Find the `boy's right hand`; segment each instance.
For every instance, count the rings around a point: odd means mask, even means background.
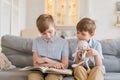
[[[64,66],[64,64],[58,62],[58,63],[51,64],[50,68],[51,67],[52,68],[61,69],[65,69]]]

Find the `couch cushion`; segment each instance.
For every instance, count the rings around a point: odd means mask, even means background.
[[[104,55],[104,58],[103,63],[105,66],[106,71],[109,72],[120,72],[120,59],[114,56],[110,55]]]
[[[7,70],[15,68],[15,66],[11,64],[11,63],[6,56],[2,53],[0,53],[0,71],[5,70]]]
[[[106,73],[105,76],[105,80],[120,80],[120,73]]]
[[[117,50],[117,45],[115,40],[109,39],[105,39],[107,40],[101,40],[100,42],[102,46],[102,49],[103,55],[112,55],[116,56],[117,55],[117,51],[116,48]]]
[[[1,46],[6,47],[19,51],[26,53],[32,53],[32,39],[28,39],[15,36],[5,35],[7,36],[3,36],[1,40]]]
[[[28,78],[27,77],[30,72],[31,71],[1,71],[0,74],[0,80],[28,80]]]
[[[1,42],[2,51],[8,58],[12,63],[14,65],[17,67],[19,67],[32,66],[32,62],[33,64],[32,59],[32,40],[31,39],[27,39],[19,37],[7,35],[5,36],[3,36]]]
[[[104,58],[103,63],[105,66],[107,72],[120,72],[120,39],[107,39],[105,40],[101,40],[100,42],[102,46],[102,49]]]
[[[75,51],[77,46],[77,39],[66,39],[68,40],[69,48],[69,59],[72,60],[73,60],[72,54],[76,52]]]

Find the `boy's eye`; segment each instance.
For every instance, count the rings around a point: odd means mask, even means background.
[[[54,31],[49,31],[42,33],[42,35],[46,35],[47,33],[51,33],[50,34]]]
[[[46,33],[42,33],[42,35],[46,35]]]
[[[84,33],[81,34],[84,36],[86,36],[86,34]]]
[[[54,31],[48,31],[48,33],[52,33]]]

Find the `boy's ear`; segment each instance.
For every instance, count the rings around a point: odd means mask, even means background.
[[[95,36],[94,35],[94,33],[90,33],[91,37]]]

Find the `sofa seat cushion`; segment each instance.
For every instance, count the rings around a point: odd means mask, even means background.
[[[105,76],[105,80],[120,80],[120,72],[118,73],[106,73]]]
[[[27,80],[27,75],[31,72],[27,71],[23,72],[24,71],[0,71],[0,80]]]
[[[12,63],[14,65],[17,67],[21,67],[32,66],[33,62],[32,61],[32,39],[27,39],[15,36],[5,35],[7,36],[2,36],[1,41],[2,52],[5,54]]]
[[[104,55],[103,63],[107,72],[120,72],[120,58],[116,57],[117,56],[108,55]]]

